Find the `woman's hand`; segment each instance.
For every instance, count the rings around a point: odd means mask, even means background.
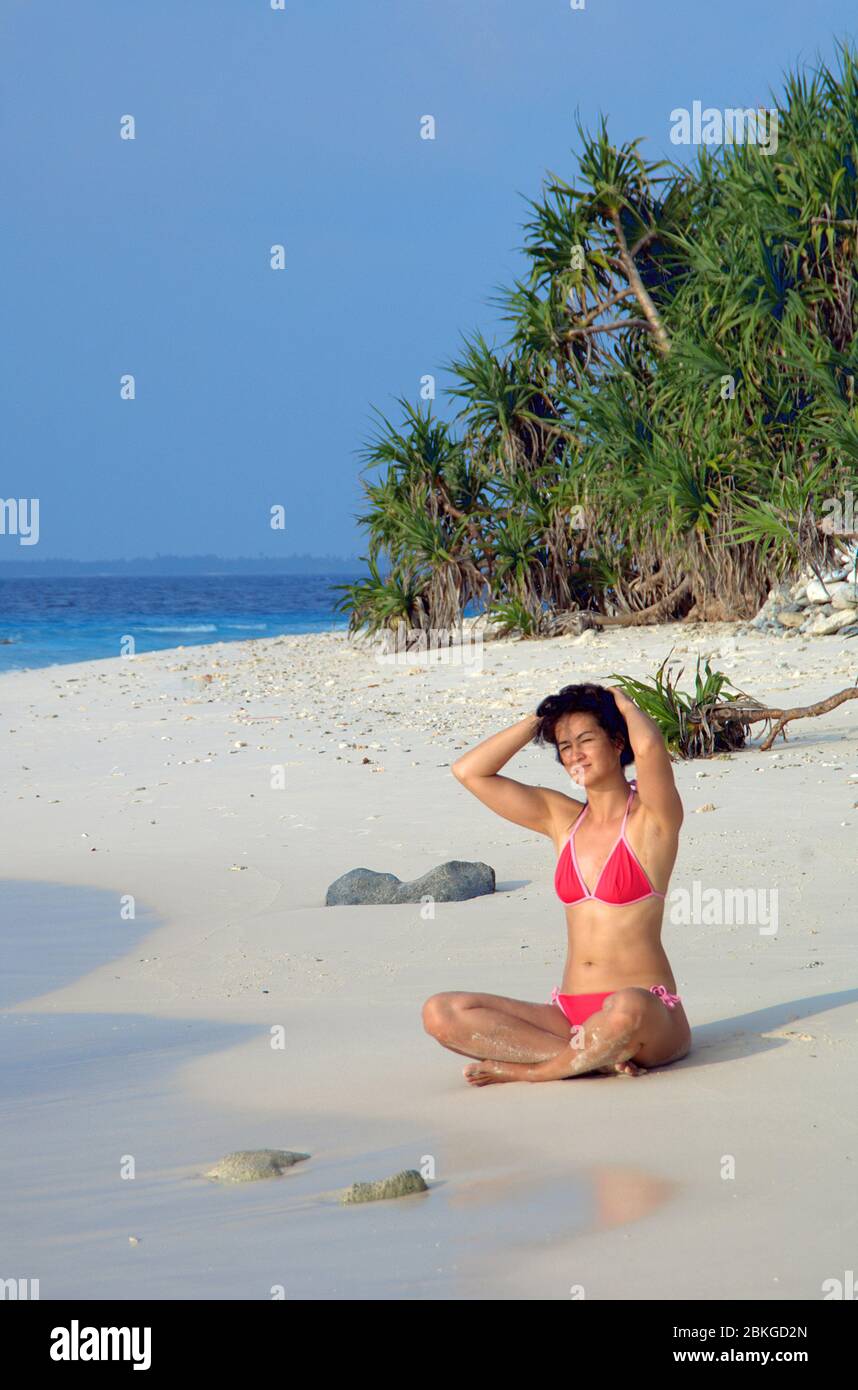
[[[619,687],[607,687],[613,696],[620,712],[624,713],[627,708],[637,708],[633,700]]]
[[[642,713],[642,711],[625,691],[617,685],[609,685],[608,689],[613,696],[613,701],[626,723],[629,723],[629,716]]]
[[[619,712],[626,721],[635,764],[637,786],[641,802],[664,827],[676,831],[683,819],[681,800],[675,786],[671,762],[663,734],[656,722],[618,687],[608,687],[615,699]]]

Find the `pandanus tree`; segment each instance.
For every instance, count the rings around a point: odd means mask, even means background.
[[[366,453],[369,466],[388,470],[382,480],[367,480],[370,579],[343,589],[352,627],[445,627],[473,601],[524,632],[554,631],[570,613],[602,624],[694,615],[703,618],[748,616],[773,582],[804,564],[822,567],[843,542],[822,524],[826,501],[858,486],[858,404],[854,396],[858,350],[858,73],[854,52],[841,44],[839,70],[788,76],[779,106],[777,147],[745,143],[700,148],[689,168],[644,160],[637,140],[615,147],[603,119],[592,138],[579,124],[578,172],[572,183],[549,173],[524,225],[524,274],[495,298],[510,329],[506,346],[494,348],[477,331],[450,364],[457,416],[449,424],[404,403],[400,429],[387,422]]]
[[[400,430],[380,414],[381,428],[364,450],[365,469],[387,467],[382,480],[363,479],[370,510],[358,520],[369,532],[368,577],[351,584],[334,586],[343,592],[338,607],[350,615],[350,630],[391,630],[403,637],[405,646],[415,645],[429,628],[449,631],[457,624],[467,603],[482,596],[491,568],[481,538],[479,519],[482,489],[478,469],[451,435],[448,424],[400,399],[405,425]],[[389,573],[380,574],[379,557],[386,558]]]

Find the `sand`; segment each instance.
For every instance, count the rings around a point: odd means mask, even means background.
[[[461,1076],[466,1059],[443,1049],[421,1029],[421,1003],[437,990],[480,990],[544,1002],[562,975],[566,927],[552,887],[553,849],[546,839],[495,817],[453,779],[448,766],[460,751],[533,710],[541,697],[571,680],[650,675],[671,646],[690,674],[700,651],[750,693],[773,702],[808,703],[856,681],[858,641],[769,636],[729,624],[662,627],[551,641],[491,641],[465,662],[392,664],[336,633],[197,647],[1,676],[5,877],[112,894],[131,943],[124,952],[111,931],[100,963],[21,995],[5,1016],[100,1019],[102,1028],[152,1029],[145,1095],[122,1099],[123,1047],[112,1071],[102,1035],[96,1094],[65,1088],[62,1133],[80,1157],[73,1182],[55,1150],[21,1194],[31,1149],[50,1144],[25,1078],[4,1100],[4,1117],[23,1116],[18,1155],[2,1181],[36,1213],[40,1181],[50,1187],[50,1220],[17,1227],[11,1253],[42,1281],[42,1296],[279,1297],[356,1298],[822,1298],[822,1283],[854,1267],[855,1084],[858,1059],[858,978],[855,941],[858,701],[789,728],[789,743],[676,766],[687,815],[672,890],[749,889],[777,900],[777,931],[739,923],[666,922],[663,938],[695,1037],[692,1052],[678,1064],[640,1076],[469,1088]],[[496,869],[497,893],[461,904],[325,908],[326,886],[346,870],[363,866],[411,880],[446,859],[484,860]],[[312,1155],[278,1180],[218,1189],[200,1174],[228,1151],[271,1147]],[[337,1206],[336,1191],[406,1169],[425,1174],[429,1192],[353,1210]],[[549,750],[527,748],[508,765],[509,775],[562,788],[565,778]],[[124,1127],[86,1129],[108,1092]],[[160,1047],[160,1028],[191,1027],[194,1048]],[[117,1160],[140,1148],[133,1206]]]

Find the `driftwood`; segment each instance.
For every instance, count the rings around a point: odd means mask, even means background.
[[[619,615],[605,615],[583,610],[580,615],[585,624],[603,627],[628,627],[658,622],[670,614],[678,601],[687,595],[691,590],[691,580],[686,576],[677,587],[654,604],[640,610]]]
[[[556,612],[544,618],[542,628],[539,635],[554,636],[573,634],[580,635],[589,628],[617,627],[623,628],[649,624],[670,619],[676,604],[691,591],[691,580],[685,577],[676,588],[656,602],[641,609],[614,615],[601,614],[592,610],[575,608]]]
[[[786,738],[784,728],[787,723],[798,718],[817,716],[828,712],[848,700],[858,698],[858,684],[811,705],[786,709],[762,706],[755,701],[744,701],[720,702],[704,710],[706,719],[722,724],[734,722],[746,725],[761,721],[773,723],[774,727],[768,733],[760,746],[760,751],[769,751],[779,734]]]

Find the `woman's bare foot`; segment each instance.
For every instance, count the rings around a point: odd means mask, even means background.
[[[524,1064],[515,1064],[486,1060],[473,1063],[463,1069],[463,1075],[469,1084],[477,1086],[506,1082],[543,1080],[548,1078],[533,1074],[534,1068]],[[627,1061],[596,1069],[596,1074],[611,1075],[616,1074],[634,1076],[646,1074],[646,1069],[638,1066],[631,1061]]]
[[[646,1068],[641,1067],[629,1060],[627,1061],[618,1063],[599,1069],[601,1074],[626,1074],[632,1076],[646,1074]]]
[[[523,1081],[534,1079],[525,1074],[533,1069],[525,1064],[503,1062],[491,1060],[485,1060],[471,1063],[463,1069],[463,1074],[467,1082],[472,1085],[480,1086],[502,1082]]]
[[[565,1079],[559,1076],[546,1075],[546,1064],[534,1065],[502,1062],[488,1059],[471,1063],[463,1069],[463,1075],[469,1084],[478,1086],[508,1082],[522,1081],[529,1082],[554,1079]],[[594,1068],[591,1074],[639,1076],[645,1074],[647,1069],[639,1066],[630,1060],[626,1060],[598,1068]]]

